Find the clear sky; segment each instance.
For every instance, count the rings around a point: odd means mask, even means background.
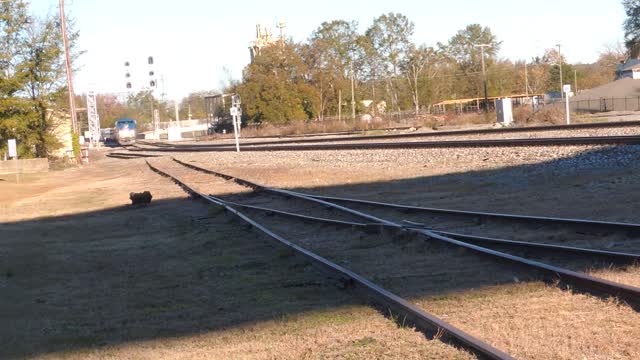
[[[234,78],[240,79],[242,68],[250,61],[248,47],[255,36],[255,24],[261,23],[271,26],[276,34],[275,23],[279,18],[286,22],[285,34],[297,41],[305,40],[322,22],[338,19],[358,21],[361,32],[367,28],[375,17],[388,12],[401,12],[415,23],[414,43],[434,45],[438,42],[445,42],[459,30],[472,23],[488,26],[503,44],[500,56],[514,60],[531,58],[560,43],[568,62],[594,62],[606,44],[618,42],[623,39],[622,24],[625,15],[620,0],[536,0],[532,1],[494,0],[475,1],[467,0],[420,1],[394,0],[343,1],[327,0],[309,2],[305,1],[183,0],[179,1],[141,0],[66,0],[67,16],[75,18],[80,32],[79,49],[87,51],[79,61],[80,70],[75,74],[76,93],[84,92],[91,87],[99,92],[125,92],[125,61],[131,61],[135,88],[148,79],[147,56],[153,56],[155,60],[154,72],[164,75],[166,92],[169,98],[181,97],[192,91],[218,89],[226,77],[222,68],[229,67]],[[31,0],[32,11],[37,14],[57,13],[58,0]]]

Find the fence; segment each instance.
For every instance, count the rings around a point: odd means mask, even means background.
[[[640,111],[640,96],[636,96],[632,97],[626,97],[622,98],[610,97],[606,97],[597,99],[579,100],[570,100],[570,110],[575,113],[590,113],[616,111]],[[560,100],[557,100],[550,104],[551,106],[560,107],[564,107],[565,103]]]

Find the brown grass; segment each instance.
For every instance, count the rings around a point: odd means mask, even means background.
[[[597,277],[616,282],[637,287],[640,287],[640,266],[636,265],[637,266],[632,266],[622,269],[600,269],[591,271],[590,274]]]
[[[84,168],[82,172],[73,171],[55,172],[21,185],[27,191],[18,197],[2,192],[2,198],[11,200],[8,211],[0,216],[0,221],[26,219],[35,221],[2,224],[0,229],[0,311],[2,322],[0,329],[0,358],[87,359],[202,359],[247,358],[251,359],[348,358],[361,359],[399,357],[407,358],[468,359],[469,355],[439,341],[427,341],[423,335],[408,328],[400,328],[370,307],[358,305],[359,301],[349,292],[339,290],[306,262],[291,256],[281,256],[281,249],[272,247],[264,238],[218,210],[188,199],[175,184],[145,169],[142,161],[107,160],[99,167]],[[128,203],[128,192],[150,188],[155,197],[149,207],[110,209],[105,208]],[[71,216],[36,221],[39,216],[57,215],[60,211]]]
[[[506,351],[516,358],[530,359],[640,359],[640,349],[637,345],[637,340],[640,335],[640,315],[629,307],[613,301],[604,301],[590,296],[575,294],[539,283],[533,283],[490,288],[448,297],[419,299],[417,301],[422,307],[440,316],[444,319]]]

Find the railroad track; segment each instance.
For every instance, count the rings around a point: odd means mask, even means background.
[[[132,159],[147,158],[160,157],[161,155],[148,154],[140,153],[126,152],[128,153],[120,152],[111,152],[106,155],[106,157],[120,159],[125,159],[127,160]]]
[[[253,226],[311,261],[340,280],[344,287],[354,286],[375,299],[378,305],[408,319],[419,329],[429,333],[445,331],[445,339],[469,349],[482,357],[495,358],[509,358],[509,356],[474,337],[427,313],[362,276],[278,235],[262,223],[269,221],[272,227],[278,227],[282,218],[291,218],[298,221],[327,224],[353,231],[357,229],[365,233],[383,233],[393,237],[412,236],[440,246],[467,250],[470,254],[458,256],[485,262],[483,266],[501,266],[505,263],[524,272],[535,272],[549,282],[559,282],[569,285],[577,290],[601,296],[614,296],[635,305],[640,299],[640,289],[596,278],[585,274],[482,246],[492,242],[503,246],[535,248],[539,251],[557,254],[572,254],[584,257],[606,259],[613,262],[626,264],[637,262],[640,257],[635,254],[549,244],[525,243],[440,231],[416,222],[407,221],[403,222],[388,219],[341,205],[351,199],[322,198],[318,196],[265,187],[255,183],[195,166],[175,159],[168,166],[175,172],[190,169],[189,179],[200,176],[193,174],[211,175],[232,181],[241,187],[250,188],[252,192],[225,199],[207,195],[167,170],[147,162],[153,170],[171,178],[191,193],[226,209],[239,216]],[[548,222],[557,220],[564,224],[614,227],[618,225],[635,230],[639,225],[597,222],[575,219],[560,219],[517,216],[518,221]],[[331,249],[324,249],[316,242],[299,239],[307,247],[314,247],[329,253],[336,247],[345,246],[340,243],[332,244]],[[314,215],[303,214],[300,202],[316,208]],[[257,218],[263,219],[260,223],[247,216],[244,212],[255,214]],[[292,202],[296,202],[295,211],[290,211]],[[506,214],[483,214],[488,217],[496,215],[510,216]],[[335,218],[339,212],[340,219]],[[323,212],[325,216],[317,216]]]
[[[453,136],[476,135],[555,131],[564,130],[579,130],[594,129],[640,127],[640,121],[628,121],[626,122],[615,122],[546,126],[509,128],[442,131],[423,133],[411,133],[350,137],[339,137],[315,139],[302,139],[250,142],[243,141],[242,147],[253,147],[258,148],[263,146],[278,145],[290,145],[295,144],[302,145],[338,142],[342,143],[383,140],[396,140]],[[599,139],[588,137],[581,140],[562,140],[566,138],[548,139],[544,139],[540,142],[525,142],[532,139],[516,139],[511,145],[508,138],[494,146],[525,146],[548,145],[561,145],[572,141],[576,144],[586,145],[606,143],[607,138],[615,143],[632,140],[624,137],[617,137],[620,139],[613,139],[613,137],[598,137]],[[182,148],[195,149],[200,148],[213,150],[231,148],[234,144],[174,145],[159,143],[146,143],[147,145],[168,148]],[[483,142],[489,140],[473,140],[475,141],[439,142],[416,142],[415,147],[434,147],[463,146],[465,142],[470,146],[483,146]],[[384,148],[384,145],[376,145],[372,143],[373,148]],[[588,142],[590,138],[594,142]]]
[[[272,151],[311,151],[344,150],[397,149],[459,148],[502,147],[560,146],[596,145],[635,145],[640,144],[640,134],[632,136],[601,136],[579,137],[539,138],[506,139],[472,140],[429,141],[409,142],[368,142],[354,143],[350,142],[327,144],[287,145],[261,145],[241,144],[241,150],[257,152]],[[130,151],[177,152],[236,152],[235,146],[230,144],[214,145],[190,146],[185,145],[142,147],[135,147]]]

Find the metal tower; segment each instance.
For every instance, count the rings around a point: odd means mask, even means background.
[[[91,138],[91,144],[97,146],[100,139],[100,122],[98,113],[97,108],[96,96],[94,91],[89,91],[87,95],[87,109],[89,130]]]

